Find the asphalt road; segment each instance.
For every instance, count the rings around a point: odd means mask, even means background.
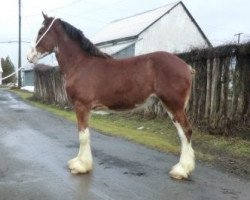
[[[246,181],[225,173],[221,171],[204,166],[198,163],[197,168],[192,176],[190,181],[178,181],[172,180],[167,174],[173,164],[179,159],[175,156],[155,151],[119,138],[106,136],[91,130],[92,144],[95,165],[93,172],[85,175],[72,175],[67,167],[67,161],[75,156],[78,150],[78,138],[76,125],[52,114],[29,105],[23,102],[13,94],[0,88],[0,200],[120,200],[222,200],[250,199],[250,183]]]

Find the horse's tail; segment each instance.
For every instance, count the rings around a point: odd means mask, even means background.
[[[188,104],[190,98],[192,87],[190,84],[190,88],[188,93],[186,97],[185,106],[184,108],[186,108]],[[191,79],[193,79],[195,74],[196,74],[196,70],[194,68],[193,69],[191,65],[187,65],[188,68],[192,76]]]
[[[196,70],[194,68],[193,69],[191,65],[188,65],[188,69],[189,68],[191,74],[194,75],[196,74]]]

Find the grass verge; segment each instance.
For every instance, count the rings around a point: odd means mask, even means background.
[[[160,151],[178,154],[180,149],[180,145],[175,128],[169,120],[163,119],[155,119],[151,120],[143,118],[139,116],[130,116],[122,114],[118,114],[100,115],[92,114],[90,121],[90,126],[95,129],[107,135],[122,137],[137,143],[142,144]],[[208,135],[200,130],[194,129],[192,141],[196,154],[197,159],[216,165],[232,173],[243,176],[248,179],[250,172],[250,141],[235,137],[233,138],[224,138],[226,137]],[[19,95],[22,99],[40,108],[46,110],[76,123],[76,118],[74,112],[61,109],[53,105],[48,105],[32,100],[32,93],[19,90],[11,90]]]

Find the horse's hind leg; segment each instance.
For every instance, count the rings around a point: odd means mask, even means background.
[[[184,110],[180,110],[182,111],[170,112],[168,110],[168,112],[177,130],[179,137],[181,141],[181,150],[180,159],[178,163],[174,166],[173,166],[171,171],[170,172],[171,177],[178,179],[186,179],[194,169],[195,167],[195,159],[194,152],[192,148],[191,143],[192,129],[189,123]]]
[[[75,110],[77,118],[78,123],[79,137],[80,146],[78,155],[74,158],[68,161],[68,164],[71,171],[71,173],[75,174],[82,173],[86,173],[92,170],[92,165],[93,165],[91,149],[90,144],[90,135],[88,125],[88,117],[90,109],[88,109],[88,107],[81,104],[75,104]]]

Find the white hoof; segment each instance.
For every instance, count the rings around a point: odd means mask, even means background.
[[[72,174],[87,173],[92,170],[92,161],[86,161],[82,160],[77,157],[73,159],[72,158],[69,162],[68,160],[69,169],[70,169]]]
[[[176,165],[172,167],[172,169],[169,173],[172,178],[181,180],[182,179],[187,179],[189,175],[189,174],[183,166],[179,163],[176,164]]]

